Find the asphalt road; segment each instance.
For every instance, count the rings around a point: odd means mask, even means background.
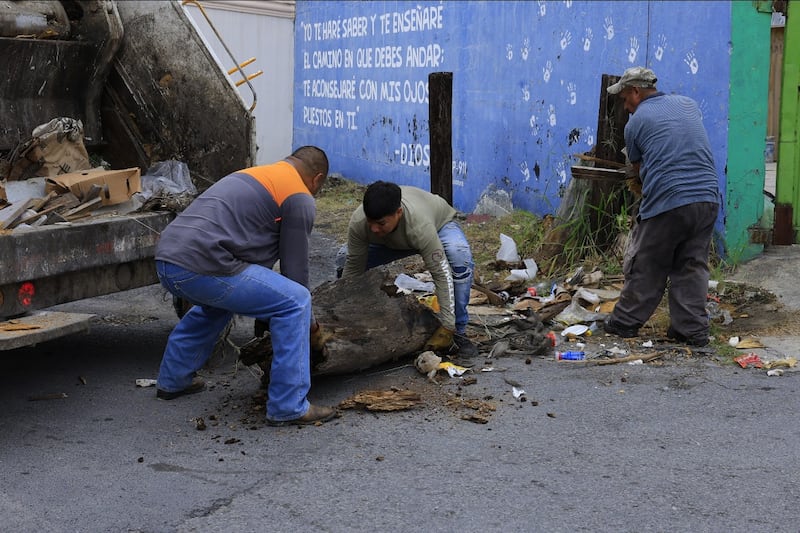
[[[203,393],[168,402],[156,400],[154,388],[136,388],[135,379],[155,377],[166,337],[177,319],[159,286],[61,306],[99,315],[91,333],[1,354],[0,514],[4,531],[418,531],[715,531],[724,532],[797,531],[800,523],[800,458],[798,412],[798,372],[774,379],[759,370],[723,365],[706,356],[674,356],[659,364],[590,366],[537,358],[508,357],[493,361],[495,372],[475,373],[478,382],[468,386],[447,377],[437,386],[403,363],[361,375],[314,380],[311,400],[333,405],[364,389],[410,388],[421,393],[425,405],[410,411],[379,413],[344,410],[341,417],[319,427],[273,428],[265,425],[259,399],[260,380],[227,358],[205,374],[212,386]],[[472,411],[458,404],[458,398],[495,404],[485,425],[461,419]],[[231,336],[236,343],[248,340],[252,323],[241,319]],[[525,402],[514,398],[509,380],[525,389]],[[197,430],[197,418],[205,420],[206,430]]]

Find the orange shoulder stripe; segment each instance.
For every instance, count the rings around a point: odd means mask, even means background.
[[[279,206],[290,196],[294,194],[301,193],[310,194],[310,192],[302,180],[296,169],[289,163],[285,161],[281,161],[273,164],[253,167],[239,171],[241,172],[250,175],[266,188],[272,197]]]

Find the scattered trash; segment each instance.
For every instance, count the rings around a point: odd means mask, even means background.
[[[191,421],[195,422],[195,426],[198,431],[203,431],[207,429],[207,427],[205,421],[202,417],[198,417],[194,419]]]
[[[501,233],[500,236],[500,247],[495,258],[499,261],[504,261],[508,263],[518,263],[520,259],[515,241],[510,237]]]
[[[768,375],[766,376],[783,376],[784,372],[783,370],[779,369],[774,369],[772,370],[768,370],[766,374]]]
[[[758,340],[754,338],[743,338],[734,346],[738,349],[749,349],[764,348],[764,345]]]
[[[624,349],[617,347],[618,346],[614,346],[606,349],[606,352],[611,355],[622,357],[627,355],[628,351]]]
[[[402,273],[397,276],[394,283],[398,288],[400,292],[407,294],[416,291],[431,293],[435,292],[435,284],[432,282],[424,282],[417,279],[406,274]]]
[[[751,352],[747,354],[734,358],[734,361],[738,363],[742,368],[747,368],[751,364],[757,368],[763,368],[763,363],[760,358],[757,354]]]
[[[512,393],[515,399],[519,401],[525,401],[525,394],[526,394],[524,389],[516,387],[512,387]]]
[[[394,411],[411,409],[421,404],[422,400],[420,394],[409,390],[403,390],[393,389],[388,391],[372,390],[362,391],[344,400],[339,404],[339,408],[346,409],[362,408],[371,411]]]
[[[556,352],[555,357],[556,360],[585,360],[586,356],[585,352],[581,351],[566,351],[562,352]]]
[[[425,351],[416,358],[414,364],[415,368],[422,373],[427,375],[428,379],[432,380],[439,369],[446,370],[450,377],[462,376],[469,368],[459,366],[449,362],[442,362],[442,358],[438,356],[432,351]]]
[[[641,360],[643,363],[648,362],[663,356],[663,352],[656,352],[644,356],[634,355],[619,358],[607,359],[594,359],[590,362],[597,365],[605,365],[626,363]]]
[[[728,344],[733,347],[735,347],[739,344],[740,340],[740,337],[736,336],[732,336],[728,341]]]
[[[538,266],[534,259],[525,259],[523,262],[525,266],[525,269],[510,269],[510,275],[505,278],[505,281],[525,281],[534,279],[538,271]]]
[[[628,361],[627,364],[630,365],[643,365],[644,363],[645,362],[641,359],[634,359],[636,360]]]
[[[554,295],[557,285],[555,282],[549,280],[545,280],[537,283],[533,286],[528,288],[527,290],[530,296],[542,298],[551,297]]]
[[[709,301],[706,305],[706,309],[710,318],[716,321],[720,321],[724,325],[729,325],[734,321],[730,313],[727,309],[722,309],[717,301]]]
[[[566,285],[577,285],[581,283],[583,279],[584,273],[584,267],[578,267],[573,275],[572,275],[566,279]]]
[[[553,320],[566,325],[570,325],[579,323],[596,321],[605,319],[606,315],[605,313],[597,313],[589,311],[580,305],[578,296],[577,294],[573,296],[569,305],[553,318]]]
[[[793,357],[789,357],[787,358],[764,362],[764,368],[770,369],[779,368],[794,368],[797,364],[797,358]]]
[[[135,380],[135,383],[137,387],[149,387],[154,386],[157,384],[157,380],[155,379],[140,378]]]
[[[642,343],[642,347],[648,348],[652,348],[654,345],[652,340],[648,340],[648,341]]]
[[[575,336],[579,336],[585,334],[589,330],[589,326],[582,324],[575,324],[564,329],[560,334],[564,337]]]
[[[416,358],[414,364],[415,368],[420,372],[427,375],[428,379],[433,379],[437,372],[439,365],[442,361],[442,358],[438,356],[432,351],[425,351]]]
[[[709,280],[708,282],[708,286],[709,290],[717,290],[719,282],[716,280]]]
[[[41,401],[62,399],[66,399],[68,396],[67,394],[62,392],[63,393],[57,393],[47,394],[28,397],[29,401]]]
[[[438,364],[438,369],[442,369],[446,370],[450,377],[454,377],[462,375],[470,369],[462,367],[449,362],[443,362]]]
[[[575,292],[574,296],[587,302],[591,304],[596,304],[600,303],[601,299],[597,294],[590,290],[584,287],[579,287]]]
[[[579,282],[584,286],[597,286],[604,277],[603,272],[599,270],[596,270],[588,274],[584,274]]]

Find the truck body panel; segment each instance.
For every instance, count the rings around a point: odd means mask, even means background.
[[[90,155],[100,157],[113,169],[139,167],[143,174],[154,162],[172,160],[186,162],[196,188],[201,191],[226,174],[253,165],[256,150],[254,118],[178,2],[86,0],[57,2],[4,2],[8,11],[0,21],[0,68],[10,74],[0,81],[0,179],[8,176],[9,165],[23,143],[30,139],[34,128],[58,117],[69,117],[83,122],[85,145]],[[27,313],[64,303],[157,283],[153,258],[159,234],[175,216],[170,211],[121,214],[107,209],[110,214],[98,214],[76,222],[0,231],[0,319],[33,320]],[[74,322],[62,314],[50,327],[15,331],[12,339],[0,343],[0,350],[30,344],[87,327],[89,315],[77,316]]]

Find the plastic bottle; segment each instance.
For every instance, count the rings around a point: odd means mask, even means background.
[[[563,351],[565,352],[558,351],[555,355],[556,360],[585,360],[586,356],[584,351]]]
[[[552,281],[542,281],[536,284],[532,287],[534,294],[535,292],[534,296],[545,297],[552,295],[554,291],[555,287],[555,283]]]

